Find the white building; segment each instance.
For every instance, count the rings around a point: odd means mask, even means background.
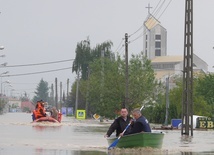
[[[168,56],[167,53],[167,32],[166,30],[156,18],[149,13],[148,17],[147,18],[144,23],[144,28],[145,34],[143,38],[143,42],[144,48],[143,50],[148,59],[151,60],[152,65],[154,70],[156,74],[156,79],[163,81],[165,81],[166,77],[174,75],[182,75],[183,65],[183,55],[177,56]],[[197,55],[193,54],[193,66],[194,72],[200,72],[207,73],[208,69],[208,67],[207,63],[198,57]]]
[[[166,56],[167,54],[167,33],[166,29],[162,26],[158,20],[150,14],[149,15],[144,23],[144,30],[145,34],[143,37],[143,51],[144,51],[146,56],[151,60],[155,58],[155,57]]]

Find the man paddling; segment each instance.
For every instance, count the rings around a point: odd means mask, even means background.
[[[120,136],[121,136],[129,134],[131,134],[143,132],[151,132],[151,129],[148,121],[141,113],[140,109],[134,109],[132,112],[132,116],[134,117],[135,121],[131,123],[133,124],[130,131],[128,132],[123,133],[125,134],[121,133]]]
[[[121,116],[114,120],[114,121],[109,128],[105,136],[103,137],[110,137],[112,133],[116,130],[116,136],[118,137],[121,132],[123,132],[123,131],[132,119],[129,115],[128,117],[128,110],[126,108],[122,108],[120,112],[120,114]],[[128,130],[130,129],[126,130],[126,132],[130,131]]]

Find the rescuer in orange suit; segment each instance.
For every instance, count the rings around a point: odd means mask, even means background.
[[[34,114],[33,120],[43,117],[47,117],[46,116],[44,105],[44,101],[40,100],[41,101],[37,101],[36,109],[33,111],[33,116]]]

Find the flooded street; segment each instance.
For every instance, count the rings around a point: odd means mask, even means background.
[[[181,138],[180,130],[163,131],[166,133],[165,135],[162,149],[153,149],[149,148],[145,149],[132,149],[130,150],[118,149],[108,152],[107,149],[108,145],[106,140],[103,136],[108,128],[110,124],[103,123],[93,120],[76,120],[72,118],[63,117],[61,124],[42,123],[36,124],[31,123],[31,114],[21,113],[8,113],[0,116],[0,155],[9,155],[13,154],[20,155],[30,154],[35,155],[87,155],[103,155],[110,154],[108,155],[135,154],[161,154],[166,155],[171,154],[175,154],[179,155],[184,154],[207,154],[214,154],[214,130],[206,131],[194,131],[194,138]]]

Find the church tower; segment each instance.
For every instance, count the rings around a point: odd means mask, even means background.
[[[166,56],[167,54],[167,32],[166,30],[160,23],[153,15],[149,13],[148,17],[147,18],[144,23],[144,30],[145,34],[143,37],[143,50],[148,59],[151,60],[155,58],[156,57],[162,56]]]

